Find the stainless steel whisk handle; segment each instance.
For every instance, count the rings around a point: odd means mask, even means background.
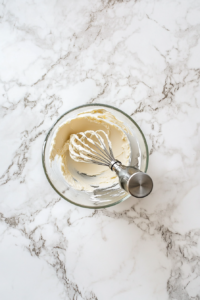
[[[119,182],[121,187],[127,192],[131,194],[133,196],[138,198],[142,198],[145,197],[150,194],[153,188],[153,182],[150,176],[136,168],[132,166],[126,166],[122,165],[119,161],[115,161],[110,168],[111,168],[112,171],[115,171],[119,178]]]

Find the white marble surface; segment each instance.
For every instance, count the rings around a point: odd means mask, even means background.
[[[81,0],[73,1],[18,0],[6,1],[2,0],[0,10],[0,75],[1,115],[0,137],[1,143],[0,178],[0,299],[5,300],[112,300],[168,300],[200,300],[200,84],[200,0],[148,1]],[[86,103],[105,103],[118,107],[132,116],[141,127],[147,137],[150,153],[150,163],[148,171],[154,181],[154,191],[149,197],[142,200],[131,198],[117,206],[101,210],[89,210],[76,207],[60,198],[49,185],[43,172],[41,160],[41,149],[45,135],[52,124],[62,113],[74,107]]]

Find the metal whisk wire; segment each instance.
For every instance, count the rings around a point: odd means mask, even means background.
[[[113,154],[112,147],[111,143],[108,136],[103,130],[100,130],[94,131],[89,130],[85,132],[81,132],[77,134],[72,134],[70,137],[70,143],[69,147],[71,158],[77,161],[81,162],[98,164],[99,165],[110,166],[110,165],[112,161],[116,161]],[[88,145],[91,144],[96,148],[100,151],[97,151],[93,148]],[[97,142],[94,141],[94,138],[96,138]],[[105,136],[103,138],[101,135]],[[106,143],[105,144],[104,140],[105,139]],[[106,145],[107,142],[107,148]]]
[[[120,186],[127,192],[136,197],[141,198],[146,196],[152,191],[153,185],[152,179],[147,174],[142,172],[138,169],[133,166],[126,166],[122,165],[119,161],[115,159],[113,154],[111,142],[107,134],[102,130],[93,131],[89,130],[87,131],[78,133],[70,135],[69,149],[70,155],[72,159],[78,162],[91,163],[100,165],[107,166],[116,173],[119,179]],[[94,142],[94,137],[98,141]]]

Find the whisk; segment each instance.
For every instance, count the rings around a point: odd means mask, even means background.
[[[70,138],[69,149],[70,155],[72,159],[78,162],[92,163],[109,167],[113,171],[115,171],[119,179],[120,186],[128,193],[135,197],[140,198],[145,197],[150,194],[153,188],[153,182],[150,176],[143,172],[133,166],[124,166],[120,161],[116,160],[113,154],[111,141],[106,133],[102,130],[93,131],[89,129],[88,131],[82,132],[75,134],[71,134]]]

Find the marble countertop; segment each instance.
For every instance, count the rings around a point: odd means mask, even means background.
[[[163,1],[78,0],[74,1],[17,0],[13,1],[2,1],[0,8],[0,91],[1,117],[0,138],[1,142],[0,179],[0,299],[5,300],[146,300],[200,300],[200,1]],[[129,114],[141,127],[148,141],[150,160],[148,172],[154,181],[154,190],[150,196],[142,200],[131,198],[120,204],[107,209],[91,210],[74,206],[58,196],[47,181],[42,168],[41,155],[42,144],[49,128],[58,117],[69,109],[87,103],[102,103],[112,105]]]

